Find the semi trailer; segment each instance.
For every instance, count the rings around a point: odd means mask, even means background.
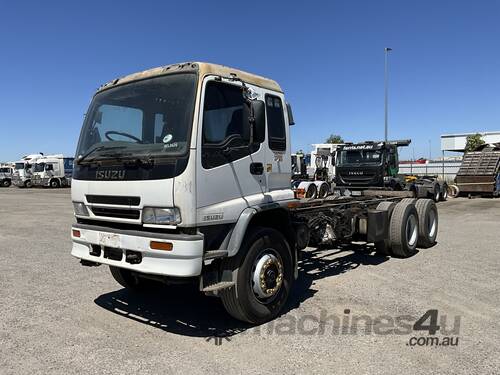
[[[202,293],[218,297],[229,314],[238,320],[257,324],[273,319],[283,310],[298,275],[302,251],[310,244],[361,241],[374,244],[373,249],[383,255],[406,258],[416,253],[417,249],[434,246],[438,230],[438,212],[433,200],[407,197],[403,194],[298,199],[290,185],[292,170],[289,126],[293,124],[292,112],[280,86],[273,80],[224,66],[205,63],[184,63],[160,67],[116,79],[100,87],[93,97],[85,118],[77,147],[71,194],[76,220],[71,229],[72,253],[85,266],[108,265],[113,278],[125,288],[138,293],[144,290],[151,279],[167,283],[194,282]]]

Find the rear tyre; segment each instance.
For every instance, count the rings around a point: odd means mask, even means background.
[[[144,288],[147,282],[147,280],[142,279],[133,274],[130,270],[112,266],[109,266],[111,274],[116,281],[122,286],[127,289],[135,291],[138,291]]]
[[[293,264],[290,249],[283,235],[274,229],[258,227],[250,232],[245,238],[244,243],[236,256],[226,259],[222,266],[224,270],[231,270],[236,277],[235,285],[220,292],[222,302],[227,312],[236,319],[254,324],[260,324],[275,318],[280,312],[288,299],[293,279]]]
[[[418,236],[418,215],[414,204],[410,202],[405,202],[401,201],[395,205],[390,221],[389,228],[389,240],[393,255],[404,258],[408,257],[414,254],[416,251]]]
[[[315,184],[311,183],[307,188],[305,196],[305,198],[316,198],[317,192],[317,188]]]
[[[375,243],[376,252],[381,255],[387,256],[392,255],[391,250],[390,242],[389,239],[384,239],[384,240],[376,242]],[[396,204],[396,203],[386,201],[388,202],[383,202],[379,203],[376,209],[379,210],[388,212],[388,216],[389,220],[390,220],[392,213],[393,210]]]
[[[319,189],[318,196],[320,198],[326,198],[329,192],[329,187],[327,183],[322,183],[324,184],[321,184]]]
[[[31,180],[27,180],[26,182],[25,180],[24,186],[27,188],[32,188],[33,184],[32,184]]]
[[[446,201],[448,196],[448,186],[445,182],[442,186],[440,200],[442,201]]]
[[[415,206],[418,214],[419,226],[417,246],[421,248],[428,248],[434,246],[436,243],[437,234],[438,230],[438,213],[436,205],[432,200],[428,199],[421,199],[416,202]]]
[[[433,192],[433,199],[436,203],[440,201],[441,197],[441,193],[439,184],[435,183],[434,185]]]

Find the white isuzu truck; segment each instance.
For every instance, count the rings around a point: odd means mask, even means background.
[[[12,176],[12,184],[18,187],[23,188],[28,188],[32,187],[32,167],[36,160],[44,156],[41,153],[39,154],[33,154],[24,156],[21,160],[15,162],[14,169]]]
[[[69,158],[65,157],[61,154],[57,154],[53,155],[49,155],[38,158],[33,165],[32,174],[32,186],[49,187],[56,188],[69,186],[71,179],[71,168],[74,158]]]
[[[140,292],[150,278],[168,283],[197,282],[201,292],[219,297],[229,314],[243,321],[257,324],[275,318],[284,307],[298,273],[301,251],[308,245],[337,241],[364,241],[375,244],[373,248],[381,254],[405,257],[415,254],[417,248],[434,246],[437,234],[438,217],[435,203],[428,199],[405,198],[404,192],[365,192],[359,197],[327,197],[323,199],[297,199],[291,188],[291,154],[289,126],[293,124],[292,113],[281,88],[275,81],[227,67],[204,63],[183,63],[156,68],[116,79],[102,86],[94,96],[84,122],[77,148],[71,193],[76,220],[72,227],[72,253],[84,266],[108,265],[115,280],[126,288]]]

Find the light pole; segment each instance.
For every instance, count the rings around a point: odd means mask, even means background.
[[[387,143],[388,139],[388,52],[392,51],[392,48],[387,47],[384,49],[385,53],[385,140]]]

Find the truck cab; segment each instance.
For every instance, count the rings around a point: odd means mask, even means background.
[[[3,187],[8,187],[11,185],[12,177],[12,173],[13,169],[11,165],[9,164],[1,164],[0,167],[0,186]]]
[[[12,184],[18,187],[23,188],[28,188],[32,187],[32,167],[36,160],[44,156],[41,154],[33,154],[24,156],[21,160],[14,162],[14,168],[12,176]]]
[[[34,186],[58,188],[59,187],[64,187],[69,185],[68,172],[68,165],[72,164],[74,158],[66,158],[61,154],[56,155],[48,155],[37,159],[33,166],[32,179],[32,183]]]
[[[116,279],[130,279],[131,274],[154,275],[169,278],[202,278],[202,288],[209,286],[208,268],[214,259],[236,255],[243,240],[246,226],[261,211],[279,207],[280,203],[295,198],[290,186],[291,162],[289,131],[291,112],[281,88],[275,81],[227,67],[204,63],[186,63],[162,67],[120,78],[102,86],[94,96],[84,122],[77,148],[71,191],[76,219],[72,233],[73,245],[71,253],[85,264],[108,264]],[[280,225],[278,215],[274,219]]]
[[[364,189],[369,188],[390,188],[394,190],[402,190],[404,186],[398,177],[399,170],[398,147],[402,146],[406,146],[410,144],[410,140],[402,141],[380,142],[367,142],[356,144],[348,144],[339,146],[337,151],[336,166],[336,186],[352,189],[360,188]]]

